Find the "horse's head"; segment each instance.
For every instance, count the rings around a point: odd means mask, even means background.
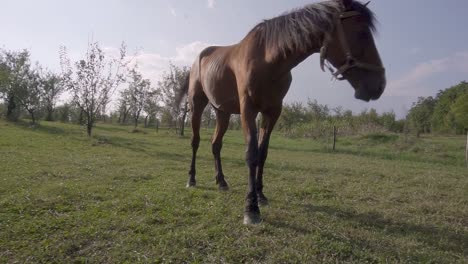
[[[337,70],[334,74],[338,79],[342,80],[346,79],[352,85],[355,90],[355,97],[365,101],[376,100],[380,98],[386,86],[386,80],[385,71],[378,51],[375,44],[372,32],[375,29],[373,13],[367,8],[367,4],[363,4],[357,1],[351,0],[334,0],[341,2],[343,9],[337,19],[335,29],[325,42],[321,52],[321,57],[322,69],[326,58]]]

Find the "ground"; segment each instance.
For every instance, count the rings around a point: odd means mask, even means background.
[[[168,131],[141,130],[136,133],[127,127],[98,124],[93,138],[87,139],[84,129],[75,125],[44,122],[37,128],[0,121],[0,262],[115,263],[123,262],[224,263],[296,263],[325,262],[382,263],[387,262],[468,263],[468,170],[464,164],[464,137],[426,137],[418,140],[396,135],[370,135],[339,139],[337,152],[329,151],[329,142],[306,139],[286,139],[275,133],[265,171],[265,194],[270,198],[270,205],[262,208],[263,223],[257,226],[243,226],[242,220],[247,181],[243,139],[240,131],[228,131],[222,153],[225,173],[232,190],[220,193],[215,186],[213,162],[209,142],[212,130],[204,130],[198,164],[198,188],[185,189],[190,158],[189,136],[179,137]]]

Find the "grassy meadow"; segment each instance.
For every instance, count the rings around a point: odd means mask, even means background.
[[[86,137],[84,129],[77,125],[43,122],[36,128],[0,121],[0,263],[281,263],[468,263],[468,170],[464,162],[465,137],[424,137],[417,139],[395,135],[377,134],[338,139],[336,153],[330,150],[331,142],[284,138],[277,133],[273,137],[265,171],[265,193],[271,204],[262,208],[263,223],[257,226],[242,226],[244,199],[247,183],[243,138],[240,131],[227,131],[222,154],[224,170],[231,189],[227,192],[219,192],[215,184],[210,142],[211,130],[203,130],[197,170],[197,189],[185,189],[191,152],[189,138],[175,136],[171,131],[142,129],[135,133],[128,127],[98,124],[91,139]]]

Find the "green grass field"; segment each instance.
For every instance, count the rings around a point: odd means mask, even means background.
[[[243,137],[239,131],[228,131],[222,153],[225,173],[231,188],[230,192],[219,192],[215,184],[213,162],[209,141],[212,131],[204,131],[198,161],[198,188],[185,189],[190,158],[189,137],[180,138],[167,131],[144,130],[133,134],[130,127],[97,125],[94,138],[88,140],[81,126],[43,122],[36,128],[0,121],[0,263],[73,263],[171,262],[176,263],[308,263],[315,262],[332,263],[341,262],[364,263],[468,263],[468,170],[464,164],[464,137],[430,137],[406,140],[394,135],[375,135],[339,139],[337,152],[330,152],[328,142],[299,139],[287,139],[277,135],[273,136],[265,173],[265,193],[270,200],[270,205],[262,208],[263,223],[257,226],[242,226],[243,209],[247,182],[247,170],[245,166]]]

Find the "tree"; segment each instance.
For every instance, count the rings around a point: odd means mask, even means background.
[[[206,128],[210,128],[212,124],[212,122],[216,119],[216,115],[214,110],[211,104],[209,104],[204,110],[203,114],[202,115],[202,122],[205,124]]]
[[[160,90],[156,89],[151,89],[147,94],[144,104],[144,111],[145,111],[147,115],[145,119],[145,125],[147,128],[148,124],[148,119],[149,117],[149,121],[153,120],[158,123],[157,116],[157,115],[160,110],[160,102],[161,94]],[[158,124],[155,125],[158,126]]]
[[[436,104],[436,100],[432,97],[419,97],[417,102],[413,104],[413,106],[409,113],[408,118],[409,116],[410,123],[416,131],[418,138],[421,133],[430,133],[432,130],[432,117],[434,112],[434,108]]]
[[[70,122],[72,113],[71,114],[72,110],[69,104],[65,104],[57,107],[56,110],[57,117],[53,119],[57,119],[61,122],[65,123]]]
[[[279,129],[288,131],[292,129],[294,125],[305,123],[309,121],[310,116],[307,115],[307,109],[300,102],[296,102],[291,104],[286,104],[283,106],[282,113],[278,122],[278,125]]]
[[[460,84],[453,86],[438,93],[436,99],[436,104],[434,108],[434,112],[432,118],[432,122],[436,131],[441,131],[463,132],[456,120],[456,119],[452,110],[453,105],[457,102],[459,97],[464,95],[468,93],[468,82],[461,82]]]
[[[389,112],[386,112],[381,115],[379,119],[382,125],[389,131],[395,132],[399,132],[399,128],[397,128],[397,125],[396,116],[393,110]]]
[[[187,111],[188,110],[186,101],[184,104],[184,107],[181,108],[177,103],[177,96],[182,87],[185,83],[190,73],[190,69],[187,67],[179,67],[171,63],[169,66],[169,71],[164,73],[161,80],[158,85],[162,92],[164,105],[169,114],[172,116],[172,120],[176,121],[180,119],[181,121],[181,130],[180,134],[183,135],[184,131],[183,127],[184,127]],[[176,125],[176,131],[177,129],[177,123]]]
[[[18,119],[21,107],[27,111],[31,115],[32,123],[36,125],[36,112],[40,109],[43,93],[43,85],[39,73],[41,70],[40,66],[37,64],[33,67],[30,60],[30,56],[29,51],[25,50],[21,52],[3,52],[2,56],[2,60],[0,68],[0,83],[0,93],[7,103],[7,115],[8,119],[14,121]]]
[[[19,117],[21,111],[20,107],[19,96],[26,90],[25,87],[26,83],[31,75],[30,53],[26,50],[19,52],[3,51],[0,55],[0,97],[5,100],[7,107],[7,111],[6,115],[8,120],[12,121],[16,121]]]
[[[461,128],[459,129],[468,130],[468,91],[467,93],[461,96],[459,96],[455,103],[453,105],[451,111],[453,114],[456,122],[459,126]]]
[[[134,125],[135,129],[137,128],[139,119],[144,108],[145,104],[145,99],[147,98],[150,88],[151,84],[148,79],[143,79],[142,75],[138,72],[136,67],[130,71],[130,75],[131,81],[128,88],[128,93],[130,101],[129,102],[130,107],[134,121]]]
[[[43,92],[43,87],[37,70],[30,70],[24,77],[23,82],[19,86],[16,91],[16,97],[21,106],[30,114],[33,126],[35,125],[37,116],[36,115],[37,111],[40,109],[42,100]]]
[[[125,81],[125,73],[128,62],[125,60],[126,54],[126,47],[123,42],[120,48],[120,53],[118,58],[107,58],[104,52],[98,42],[88,43],[88,49],[84,58],[76,62],[72,66],[65,47],[61,47],[60,53],[60,57],[63,74],[63,82],[65,87],[71,94],[73,103],[80,108],[84,116],[88,136],[92,136],[92,130],[96,120],[97,115],[109,102],[111,97],[118,85]]]
[[[319,121],[327,119],[330,115],[330,111],[327,105],[322,105],[317,102],[317,100],[313,100],[308,99],[307,106],[307,110],[308,114],[310,117],[308,119]]]
[[[0,119],[2,119],[4,117],[6,109],[6,107],[4,103],[0,103]]]
[[[63,87],[61,84],[61,80],[59,76],[49,71],[41,72],[41,80],[43,92],[43,103],[45,107],[46,111],[46,121],[54,121],[54,112],[56,103],[58,98],[63,91]]]
[[[125,90],[120,92],[120,97],[118,101],[118,106],[119,116],[118,123],[121,124],[126,124],[128,116],[131,110],[130,105],[130,95],[128,91],[128,89]]]

